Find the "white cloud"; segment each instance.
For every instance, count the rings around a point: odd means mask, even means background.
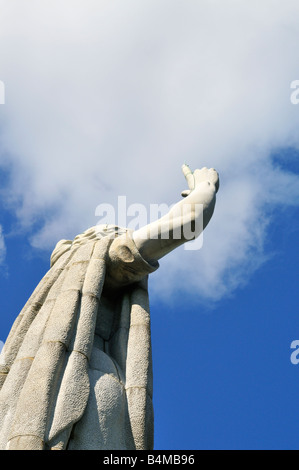
[[[0,340],[0,354],[2,350],[4,345],[4,342]]]
[[[161,262],[167,293],[171,292],[170,270],[173,274],[173,285],[177,286],[178,273],[183,273],[182,288],[191,288],[202,296],[214,298],[227,294],[244,282],[265,257],[264,246],[269,211],[277,204],[294,204],[299,194],[299,176],[284,172],[271,158],[271,153],[285,147],[298,147],[299,108],[290,103],[290,82],[299,78],[296,58],[299,33],[296,23],[299,10],[298,1],[279,2],[274,0],[243,2],[228,1],[136,0],[35,1],[1,0],[0,32],[1,78],[5,84],[6,103],[1,109],[1,160],[11,170],[12,178],[5,195],[16,209],[20,222],[30,231],[36,220],[45,220],[41,228],[31,234],[34,247],[50,247],[61,237],[70,237],[96,222],[95,209],[100,202],[116,203],[118,195],[127,194],[128,203],[176,202],[184,185],[179,166],[186,160],[192,167],[209,166],[217,168],[221,177],[221,187],[215,214],[204,236],[204,249],[197,253],[177,251]],[[161,275],[154,288],[162,290]]]

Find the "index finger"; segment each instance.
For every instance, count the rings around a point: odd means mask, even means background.
[[[194,189],[194,178],[193,173],[189,167],[188,165],[184,164],[182,166],[182,171],[184,175],[188,185],[189,189],[192,190]]]

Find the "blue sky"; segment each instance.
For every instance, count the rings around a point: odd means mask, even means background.
[[[190,298],[178,300],[176,307],[161,315],[159,303],[154,299],[152,306],[155,376],[155,386],[157,409],[157,423],[156,440],[159,448],[248,449],[298,449],[298,435],[297,431],[298,415],[297,405],[298,365],[293,365],[290,360],[292,338],[297,340],[298,270],[298,210],[286,217],[286,228],[282,230],[280,217],[272,226],[267,245],[268,251],[276,254],[257,271],[245,287],[237,291],[232,298],[220,301],[212,310],[206,309]],[[160,344],[161,336],[167,343],[165,347]]]
[[[203,249],[196,251],[177,250],[161,261],[159,270],[150,277],[150,291],[154,369],[155,449],[298,448],[297,426],[298,410],[297,397],[299,366],[291,363],[291,342],[299,338],[297,315],[298,296],[299,106],[291,103],[291,81],[299,80],[297,47],[299,34],[296,24],[299,7],[296,1],[279,2],[267,0],[246,2],[160,0],[96,1],[0,0],[0,79],[5,83],[5,104],[0,106],[0,340],[4,341],[16,316],[49,266],[50,253],[59,238],[71,238],[97,222],[95,210],[99,203],[117,204],[118,195],[126,195],[128,204],[139,203],[147,207],[151,204],[177,202],[185,186],[180,167],[185,160],[193,169],[202,166],[214,167],[219,171],[221,184],[214,216],[204,235]]]

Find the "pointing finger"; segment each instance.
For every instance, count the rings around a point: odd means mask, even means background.
[[[182,171],[186,179],[189,189],[192,190],[194,189],[194,177],[192,172],[188,165],[184,164],[182,166]]]

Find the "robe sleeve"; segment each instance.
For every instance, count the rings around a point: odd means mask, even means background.
[[[127,233],[113,240],[109,250],[108,258],[107,273],[106,278],[110,285],[121,287],[141,280],[149,274],[152,273],[158,269],[159,265],[158,261],[150,263],[143,258],[137,248],[132,238],[132,234],[128,231]]]

